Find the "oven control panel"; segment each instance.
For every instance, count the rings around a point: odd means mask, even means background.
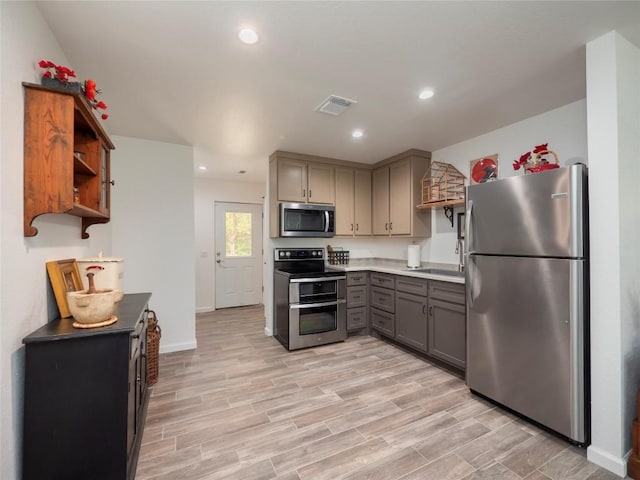
[[[324,249],[320,248],[276,248],[274,251],[274,257],[276,261],[281,260],[324,260]]]

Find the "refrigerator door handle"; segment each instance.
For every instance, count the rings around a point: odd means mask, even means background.
[[[467,292],[467,311],[473,307],[474,301],[476,297],[474,289],[475,271],[475,264],[474,266],[475,259],[472,255],[467,258],[467,264],[465,269],[466,278],[465,276],[465,281]]]
[[[466,223],[465,228],[465,236],[466,240],[464,243],[466,251],[463,253],[467,256],[472,253],[474,253],[473,248],[472,218],[473,212],[473,200],[468,200],[467,204],[467,208],[465,216]]]

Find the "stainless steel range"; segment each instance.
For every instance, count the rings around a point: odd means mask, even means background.
[[[286,349],[293,350],[342,341],[347,338],[346,323],[346,277],[344,272],[325,270],[324,253],[323,248],[275,248],[274,253],[274,335]]]

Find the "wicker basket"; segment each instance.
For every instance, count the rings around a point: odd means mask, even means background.
[[[329,264],[334,265],[343,265],[349,263],[349,251],[333,251],[328,253],[328,258]]]
[[[161,335],[161,329],[157,321],[157,317],[154,310],[148,310],[147,343],[147,381],[148,385],[153,385],[157,382],[159,374],[159,347]]]

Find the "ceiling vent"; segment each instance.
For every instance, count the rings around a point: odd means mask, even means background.
[[[319,112],[329,114],[335,116],[342,114],[346,109],[352,105],[357,103],[356,101],[334,95],[330,95],[314,110]]]

